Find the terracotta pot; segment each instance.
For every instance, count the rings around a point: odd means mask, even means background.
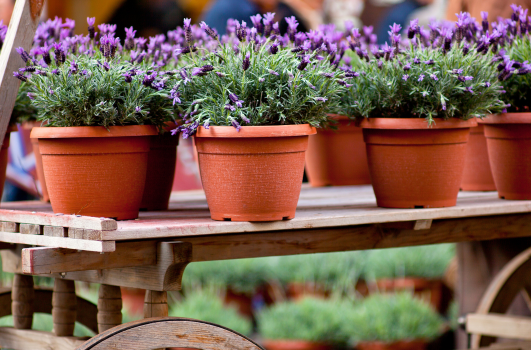
[[[286,297],[291,300],[298,300],[302,299],[306,297],[320,298],[325,299],[330,296],[330,291],[324,285],[320,284],[313,283],[307,282],[289,282],[286,286]]]
[[[475,120],[462,121],[457,119],[443,120],[438,120],[430,128],[424,119],[416,118],[374,118],[363,120],[361,124],[367,149],[369,167],[373,186],[378,206],[394,208],[419,208],[455,206],[463,172],[466,153],[466,146],[470,128],[478,125]]]
[[[243,126],[239,132],[231,126],[212,126],[208,129],[200,127],[195,137],[195,143],[197,147],[201,177],[212,219],[217,220],[248,221],[273,221],[294,218],[301,187],[304,169],[304,156],[308,143],[308,136],[316,133],[315,129],[306,123],[301,125],[267,126]]]
[[[125,287],[121,287],[121,293],[123,302],[123,306],[130,314],[137,315],[143,315],[145,294],[146,290],[142,289]]]
[[[367,161],[367,157],[361,128],[354,125],[347,116],[337,116],[333,118],[338,121],[337,130],[323,129],[318,129],[317,134],[310,137],[309,140],[308,150],[306,153],[306,171],[310,184],[315,187],[332,185],[334,186],[370,184],[371,182]]]
[[[496,189],[489,162],[487,147],[487,141],[484,134],[484,128],[481,124],[476,127],[471,128],[467,147],[467,151],[464,170],[461,185],[461,189],[465,191],[495,191]]]
[[[413,292],[415,296],[431,305],[436,310],[440,311],[442,307],[443,295],[443,282],[439,279],[432,279],[409,277],[403,277],[405,278],[385,279],[380,279],[368,285],[370,292],[386,292],[409,291]]]
[[[531,113],[509,113],[498,115],[490,116],[478,122],[484,125],[488,148],[489,159],[494,179],[499,197],[503,199],[518,200],[526,200],[531,199]]]
[[[0,151],[0,199],[1,199],[5,182],[6,176],[6,171],[9,157],[8,155],[8,151],[10,140],[10,134],[11,130],[9,128],[6,132]]]
[[[390,343],[380,342],[381,341],[365,342],[361,342],[356,345],[356,349],[361,350],[425,350],[427,347],[427,342],[424,340],[401,340],[403,341],[398,341]]]
[[[261,342],[263,346],[266,350],[331,350],[335,348],[334,345],[327,343],[306,341],[302,340],[265,340]]]
[[[74,214],[102,217],[110,217],[122,220],[137,218],[146,178],[147,161],[150,143],[149,136],[158,134],[154,126],[112,126],[108,130],[103,127],[37,127],[32,130],[31,137],[39,139],[39,148],[42,155],[44,172],[52,206],[54,213]]]
[[[151,137],[151,143],[149,152],[145,187],[140,209],[150,211],[167,210],[172,189],[176,166],[177,156],[177,148],[179,141],[179,135],[173,136],[169,133],[164,134]]]

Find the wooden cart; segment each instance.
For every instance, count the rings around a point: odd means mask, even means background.
[[[183,346],[183,341],[193,334],[203,334],[207,326],[252,347],[258,346],[239,335],[214,326],[189,320],[150,319],[113,328],[121,323],[121,298],[118,286],[147,289],[144,313],[146,318],[167,316],[166,291],[180,290],[182,274],[188,263],[204,261],[409,246],[527,236],[531,235],[531,201],[506,201],[498,199],[496,193],[460,192],[457,207],[429,209],[385,209],[376,207],[371,186],[354,186],[350,187],[303,188],[295,220],[266,223],[215,221],[210,219],[203,191],[173,193],[169,212],[142,212],[137,220],[125,221],[52,213],[49,205],[38,202],[3,203],[0,218],[3,222],[0,236],[4,271],[17,273],[11,295],[13,302],[7,297],[0,306],[3,315],[9,314],[12,304],[16,328],[0,328],[0,346],[18,349],[72,349],[79,345],[81,349],[111,348],[110,343],[126,349],[133,340],[135,349]],[[76,303],[73,281],[101,283],[98,307],[91,306],[82,301]],[[55,334],[45,334],[27,329],[33,311],[52,312]],[[83,340],[71,337],[75,319],[102,333],[83,345]],[[48,276],[56,278],[54,292],[34,291],[30,275]]]

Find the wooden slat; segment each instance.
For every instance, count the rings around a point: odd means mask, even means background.
[[[101,254],[96,252],[78,251],[69,249],[44,247],[38,248],[26,248],[22,250],[22,272],[34,275],[76,271],[117,268],[152,265],[156,264],[156,259],[157,249],[155,240],[147,242],[126,242],[117,244],[114,252]]]
[[[84,216],[70,215],[60,215],[51,213],[31,212],[16,210],[1,209],[0,212],[0,220],[21,223],[44,225],[90,229],[97,230],[114,230],[117,228],[117,224],[115,220],[107,218],[100,218]]]
[[[468,333],[482,334],[490,336],[507,338],[525,340],[531,340],[531,318],[518,316],[510,316],[490,313],[492,314],[468,314],[466,320],[466,328]]]
[[[60,350],[72,350],[76,349],[84,343],[87,338],[67,337],[58,337],[48,332],[32,330],[19,330],[12,328],[4,327],[0,327],[0,346],[4,348],[13,349],[51,350],[49,349]]]
[[[24,66],[24,62],[15,50],[17,47],[22,47],[29,51],[31,47],[34,35],[38,24],[44,1],[42,0],[17,0],[15,4],[4,43],[0,55],[0,141],[5,139],[4,138],[15,102],[19,87],[20,81],[13,77],[13,72]]]
[[[4,242],[51,247],[72,249],[85,251],[102,252],[111,252],[115,250],[115,241],[109,241],[80,240],[60,237],[53,237],[41,235],[26,235],[18,233],[0,232],[0,241]]]
[[[68,237],[68,228],[64,227],[54,226],[44,226],[43,233],[45,236],[60,237]]]
[[[39,225],[31,224],[20,224],[20,232],[21,234],[25,234],[42,235],[43,233],[43,226]]]

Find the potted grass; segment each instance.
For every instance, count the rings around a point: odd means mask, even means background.
[[[424,303],[414,298],[408,293],[399,293],[395,294],[378,294],[372,295],[354,306],[349,318],[345,325],[347,332],[351,335],[350,342],[356,345],[356,349],[361,350],[423,350],[427,348],[428,342],[442,333],[444,326],[442,319],[434,310]]]
[[[278,35],[278,23],[273,23],[267,15],[262,22],[256,21],[255,27],[248,29],[245,23],[238,23],[236,31],[219,42],[216,50],[197,60],[190,40],[182,51],[189,55],[191,63],[182,69],[181,80],[174,88],[173,95],[183,116],[183,125],[175,130],[181,131],[184,137],[195,135],[201,177],[212,219],[232,221],[265,221],[286,220],[294,217],[301,186],[304,168],[304,158],[308,143],[308,136],[315,133],[315,127],[323,126],[329,120],[326,112],[336,101],[336,96],[346,82],[342,78],[342,72],[335,70],[331,61],[332,50],[308,40],[298,45],[292,44],[290,38]],[[217,34],[205,24],[202,26],[214,42],[218,40]],[[185,32],[192,30],[185,24]],[[296,36],[292,30],[290,37]]]
[[[157,129],[173,118],[173,110],[167,85],[172,76],[124,58],[121,53],[116,54],[121,42],[110,31],[95,42],[93,25],[87,37],[81,37],[74,45],[70,39],[58,42],[51,47],[46,45],[33,52],[33,56],[20,49],[20,53],[27,66],[14,73],[15,77],[31,85],[30,100],[39,111],[38,118],[45,126],[33,129],[30,137],[38,139],[48,191],[54,212],[116,218],[120,220],[137,218],[144,189],[151,135],[157,135]],[[73,46],[80,50],[76,55]],[[89,18],[89,25],[94,23]]]
[[[349,339],[349,335],[344,324],[352,307],[350,302],[331,299],[326,300],[308,297],[298,301],[278,303],[260,312],[258,316],[258,330],[263,339],[262,345],[268,350],[326,350],[341,347],[345,347]]]
[[[431,40],[414,20],[408,30],[409,42],[401,43],[400,25],[391,26],[391,47],[387,43],[379,50],[373,50],[372,58],[360,45],[359,34],[353,33],[350,39],[351,47],[361,59],[354,62],[350,74],[355,76],[342,100],[347,113],[362,125],[372,182],[378,206],[384,207],[405,208],[444,207],[455,206],[463,171],[469,129],[477,125],[474,118],[501,111],[506,105],[501,99],[503,90],[498,80],[498,73],[489,50],[490,41],[484,43],[474,31],[469,36],[472,26],[468,14],[463,14],[455,29],[432,27]]]
[[[498,26],[495,30],[503,47],[495,57],[503,87],[506,91],[504,99],[510,106],[502,113],[498,115],[492,115],[480,122],[484,127],[487,140],[489,160],[497,190],[500,198],[516,200],[531,199],[531,167],[528,162],[531,158],[531,154],[529,150],[531,146],[531,97],[530,93],[531,79],[531,65],[527,62],[531,61],[531,43],[528,25],[527,10],[523,11],[520,6],[512,5],[514,12],[507,28]]]
[[[368,284],[369,293],[377,293],[401,291],[409,291],[419,298],[430,304],[434,309],[442,313],[446,311],[449,302],[443,281],[443,277],[451,261],[455,255],[455,247],[452,243],[414,247],[386,249],[370,251],[366,259],[364,277]]]

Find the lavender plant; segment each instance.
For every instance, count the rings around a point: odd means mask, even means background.
[[[341,68],[347,73],[356,77],[343,97],[342,104],[348,115],[357,118],[426,118],[429,123],[434,122],[434,118],[454,118],[467,119],[500,112],[508,106],[502,100],[503,89],[499,81],[492,53],[497,47],[497,41],[488,39],[487,34],[483,34],[469,14],[461,13],[454,28],[433,23],[429,32],[418,26],[418,21],[412,21],[407,31],[408,41],[401,40],[401,27],[396,24],[390,28],[390,45],[386,44],[379,48],[372,45],[363,46],[362,37],[358,30],[354,29],[348,39],[351,50],[357,54]]]
[[[319,42],[307,38],[305,34],[296,33],[296,20],[289,18],[288,23],[290,28],[286,36],[280,36],[277,23],[273,23],[271,14],[266,14],[262,20],[260,15],[252,17],[253,27],[248,29],[246,22],[228,22],[235,27],[229,29],[229,35],[220,39],[217,34],[205,23],[201,24],[202,28],[217,44],[212,52],[202,47],[196,48],[189,39],[188,45],[178,53],[182,55],[189,55],[190,64],[184,65],[179,72],[180,79],[173,88],[172,93],[173,100],[185,123],[174,132],[183,131],[183,138],[190,136],[201,126],[207,128],[211,125],[232,126],[239,131],[242,125],[276,125],[309,123],[313,126],[321,126],[327,122],[327,111],[338,104],[338,96],[346,83],[344,73],[335,69],[337,48],[321,38]],[[184,31],[187,38],[191,37],[190,20],[185,20]],[[196,57],[196,50],[202,52],[202,56]]]

